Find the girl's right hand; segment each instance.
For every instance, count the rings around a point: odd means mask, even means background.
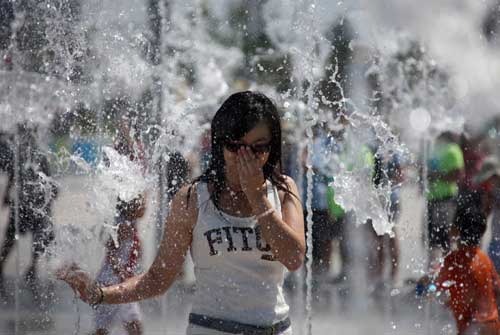
[[[90,276],[88,273],[82,270],[75,264],[71,264],[71,265],[63,267],[56,271],[56,278],[60,280],[64,281],[76,292],[77,292],[81,300],[89,304],[94,304],[100,300],[101,290],[94,280]]]

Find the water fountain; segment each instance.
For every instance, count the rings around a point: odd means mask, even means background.
[[[423,73],[423,79],[410,88],[404,62],[397,57],[411,48],[410,41],[420,41],[427,30],[419,19],[409,20],[408,35],[394,34],[395,27],[401,23],[388,18],[379,2],[356,1],[349,5],[324,1],[269,1],[253,5],[248,1],[234,2],[200,0],[159,2],[158,20],[163,23],[156,46],[147,28],[148,10],[144,4],[120,4],[103,1],[78,2],[46,0],[34,10],[43,19],[47,45],[41,49],[43,64],[33,64],[19,38],[31,18],[21,3],[16,5],[12,42],[6,53],[12,61],[0,71],[0,91],[5,92],[0,101],[2,129],[8,131],[19,121],[28,120],[39,125],[42,143],[50,138],[48,131],[59,114],[71,114],[80,102],[95,112],[98,157],[94,166],[70,152],[59,151],[52,159],[62,191],[55,215],[58,242],[48,269],[68,260],[76,261],[94,272],[99,264],[99,233],[114,233],[105,223],[112,219],[111,204],[117,193],[147,189],[151,190],[149,221],[160,223],[165,212],[154,210],[165,201],[156,195],[161,179],[155,166],[175,150],[186,154],[199,152],[199,140],[221,99],[237,88],[259,89],[272,96],[283,110],[285,121],[293,127],[299,151],[313,152],[313,127],[322,121],[330,131],[337,128],[342,117],[347,124],[346,151],[352,153],[362,146],[375,140],[382,144],[376,152],[382,156],[396,152],[408,156],[417,151],[420,143],[427,149],[439,131],[462,128],[463,120],[457,123],[457,115],[467,116],[462,110],[475,104],[465,98],[488,96],[480,105],[485,107],[490,100],[492,82],[474,74],[473,57],[486,57],[493,66],[498,66],[492,50],[469,54],[464,67],[450,51],[460,50],[444,31],[419,46],[429,45],[422,58],[408,56]],[[345,210],[356,210],[354,226],[363,225],[370,219],[377,234],[392,233],[392,225],[387,219],[387,200],[390,195],[390,184],[380,188],[373,187],[370,174],[362,167],[338,154],[331,153],[330,166],[336,200]],[[109,114],[104,104],[116,97],[127,97],[137,104],[143,122],[141,132],[148,147],[149,169],[144,179],[133,168],[116,158],[110,148]],[[329,83],[339,88],[340,94],[334,104],[317,92],[325,72],[324,64],[332,48],[327,32],[330,24],[351,21],[357,33],[350,46],[359,58],[352,67],[352,87],[344,92],[345,84],[333,75]],[[295,332],[302,334],[320,333],[330,327],[329,320],[315,311],[312,287],[312,236],[306,236],[309,248],[305,270],[297,275],[294,299]],[[368,312],[362,235],[355,235],[356,273],[353,314]],[[66,327],[76,333],[89,327],[89,311],[81,302],[70,305],[65,294],[57,299],[53,313],[74,316],[75,323]],[[308,231],[312,231],[311,193],[312,189],[312,157],[309,153],[304,168],[298,163],[297,184],[306,179],[304,192],[309,194],[307,223]],[[14,333],[22,334],[20,277],[23,255],[17,254],[13,273],[16,279]],[[365,78],[376,73],[385,96],[385,114],[375,107]],[[162,300],[161,318],[168,321],[172,311],[183,303],[187,294],[182,290]],[[146,252],[144,265],[150,264],[158,234],[153,224],[144,221],[140,231],[144,240],[153,242]],[[396,317],[389,313],[380,328],[396,334],[405,325],[404,320],[396,324]],[[416,261],[408,261],[406,273],[418,275],[426,261],[415,255]],[[459,4],[472,17],[478,17],[480,6]],[[158,46],[162,61],[151,60],[147,50]],[[443,64],[449,78],[435,77],[436,64]],[[387,292],[396,300],[407,287],[395,287]],[[101,159],[103,153],[111,158],[113,169],[103,166]],[[407,15],[408,11],[395,4],[388,12]],[[413,240],[409,252],[419,253],[420,245]],[[444,23],[451,32],[455,21],[450,16]],[[468,85],[470,78],[481,79],[477,88]],[[76,313],[60,311],[67,305],[77,308]],[[169,325],[168,329],[181,332],[184,325]],[[413,325],[408,327],[420,334],[426,331]],[[160,322],[151,315],[152,330]],[[367,318],[367,324],[376,324],[379,319]],[[250,43],[261,43],[263,48],[252,47]],[[449,1],[442,8],[454,8]],[[401,237],[414,240],[416,234]],[[335,311],[341,308],[333,301]],[[74,177],[75,168],[81,174]],[[334,116],[333,109],[341,112]]]

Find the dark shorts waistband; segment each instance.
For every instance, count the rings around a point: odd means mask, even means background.
[[[271,326],[267,327],[251,325],[229,320],[225,320],[194,313],[189,314],[189,323],[199,326],[212,329],[219,330],[219,331],[233,334],[254,335],[274,335],[279,334],[286,330],[290,327],[291,323],[290,319],[288,318],[278,322]]]

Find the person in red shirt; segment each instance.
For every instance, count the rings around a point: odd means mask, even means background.
[[[456,227],[459,235],[458,248],[446,256],[444,262],[432,284],[439,291],[445,292],[446,303],[452,311],[457,324],[458,335],[500,335],[500,323],[497,308],[497,300],[500,294],[500,279],[488,255],[481,250],[479,246],[483,235],[486,229],[486,217],[479,208],[471,207],[457,215]],[[427,276],[420,280],[420,284],[429,287],[432,276]]]

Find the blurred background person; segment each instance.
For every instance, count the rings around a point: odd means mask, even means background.
[[[313,271],[313,277],[318,281],[325,279],[329,272],[331,264],[332,242],[334,235],[334,227],[333,220],[328,208],[327,189],[330,174],[329,161],[333,145],[333,138],[320,126],[314,127],[313,151],[307,154],[311,155],[313,175],[312,180],[312,191],[310,200],[307,190],[308,179],[304,175],[303,182],[303,199],[305,218],[310,214],[312,214],[313,227],[312,232],[313,248],[312,253],[313,261],[312,265]],[[309,199],[311,204],[310,209],[313,213],[308,213],[308,206]],[[304,166],[304,172],[308,168]]]
[[[373,254],[374,258],[372,262],[372,278],[379,284],[388,284],[392,287],[396,282],[398,273],[400,254],[399,237],[397,231],[397,224],[401,215],[401,190],[404,179],[402,161],[401,156],[397,153],[391,152],[384,155],[377,152],[375,155],[374,181],[375,187],[388,187],[390,190],[389,199],[382,199],[384,206],[388,211],[388,221],[393,225],[391,237],[387,234],[382,236],[377,235],[373,229],[372,229],[376,242],[375,252]],[[388,279],[385,272],[387,264],[390,268]]]
[[[348,236],[349,230],[347,226],[349,218],[348,216],[353,214],[351,213],[346,213],[343,207],[338,204],[335,200],[335,188],[333,184],[335,179],[335,171],[333,171],[334,176],[329,176],[327,183],[327,199],[329,214],[332,219],[333,241],[337,242],[338,246],[338,252],[340,263],[338,266],[338,273],[332,280],[333,284],[340,283],[347,281],[350,270],[352,260]],[[340,127],[332,132],[333,141],[332,146],[332,152],[338,159],[340,164],[340,160],[345,160],[345,152],[344,141],[345,127]]]
[[[431,285],[439,292],[436,296],[449,307],[456,321],[458,335],[495,335],[500,333],[500,322],[497,307],[497,302],[500,297],[500,279],[489,257],[480,248],[481,240],[486,230],[486,215],[480,208],[471,208],[457,216],[456,226],[458,233],[457,248],[445,257],[443,265],[439,268],[437,274],[431,274],[422,278],[417,288],[417,293],[428,292]]]
[[[56,184],[51,178],[51,174],[47,157],[42,151],[37,142],[36,135],[36,127],[23,122],[17,126],[17,137],[19,142],[13,147],[8,160],[12,163],[8,164],[8,182],[4,197],[3,205],[9,207],[9,218],[0,253],[0,293],[6,299],[6,293],[3,270],[7,260],[16,242],[16,233],[24,234],[31,233],[32,237],[31,263],[24,276],[26,283],[34,294],[35,298],[38,296],[37,287],[38,274],[37,267],[40,259],[49,245],[54,239],[52,216],[52,206],[58,191]],[[14,150],[17,150],[17,162],[14,157]]]
[[[457,206],[457,197],[459,193],[458,181],[461,179],[464,171],[464,159],[462,150],[458,144],[458,139],[456,134],[449,132],[444,132],[438,136],[435,144],[428,161],[428,190],[426,195],[427,199],[427,227],[429,254],[429,262],[430,266],[436,266],[436,262],[445,254],[450,250],[451,244],[450,234],[455,217]]]
[[[145,200],[145,194],[138,194],[134,199],[127,201],[118,198],[114,223],[117,230],[116,240],[110,235],[105,243],[105,258],[96,280],[100,285],[109,286],[121,283],[135,275],[141,258],[141,248],[138,227],[138,220],[143,217],[146,209]],[[108,335],[115,324],[118,320],[129,335],[139,335],[143,333],[142,317],[138,303],[115,305],[99,305],[95,310],[95,335]],[[141,143],[133,130],[132,120],[127,116],[119,122],[113,145],[115,150],[121,155],[127,157],[132,163],[139,164],[144,174],[145,172],[144,152]]]
[[[460,137],[460,146],[463,154],[464,166],[462,178],[458,181],[459,191],[457,201],[457,207],[462,207],[467,208],[473,206],[481,206],[481,202],[483,198],[483,186],[477,182],[476,178],[480,171],[483,163],[487,155],[486,149],[483,144],[483,138],[482,134],[475,135],[468,131],[464,131]]]

